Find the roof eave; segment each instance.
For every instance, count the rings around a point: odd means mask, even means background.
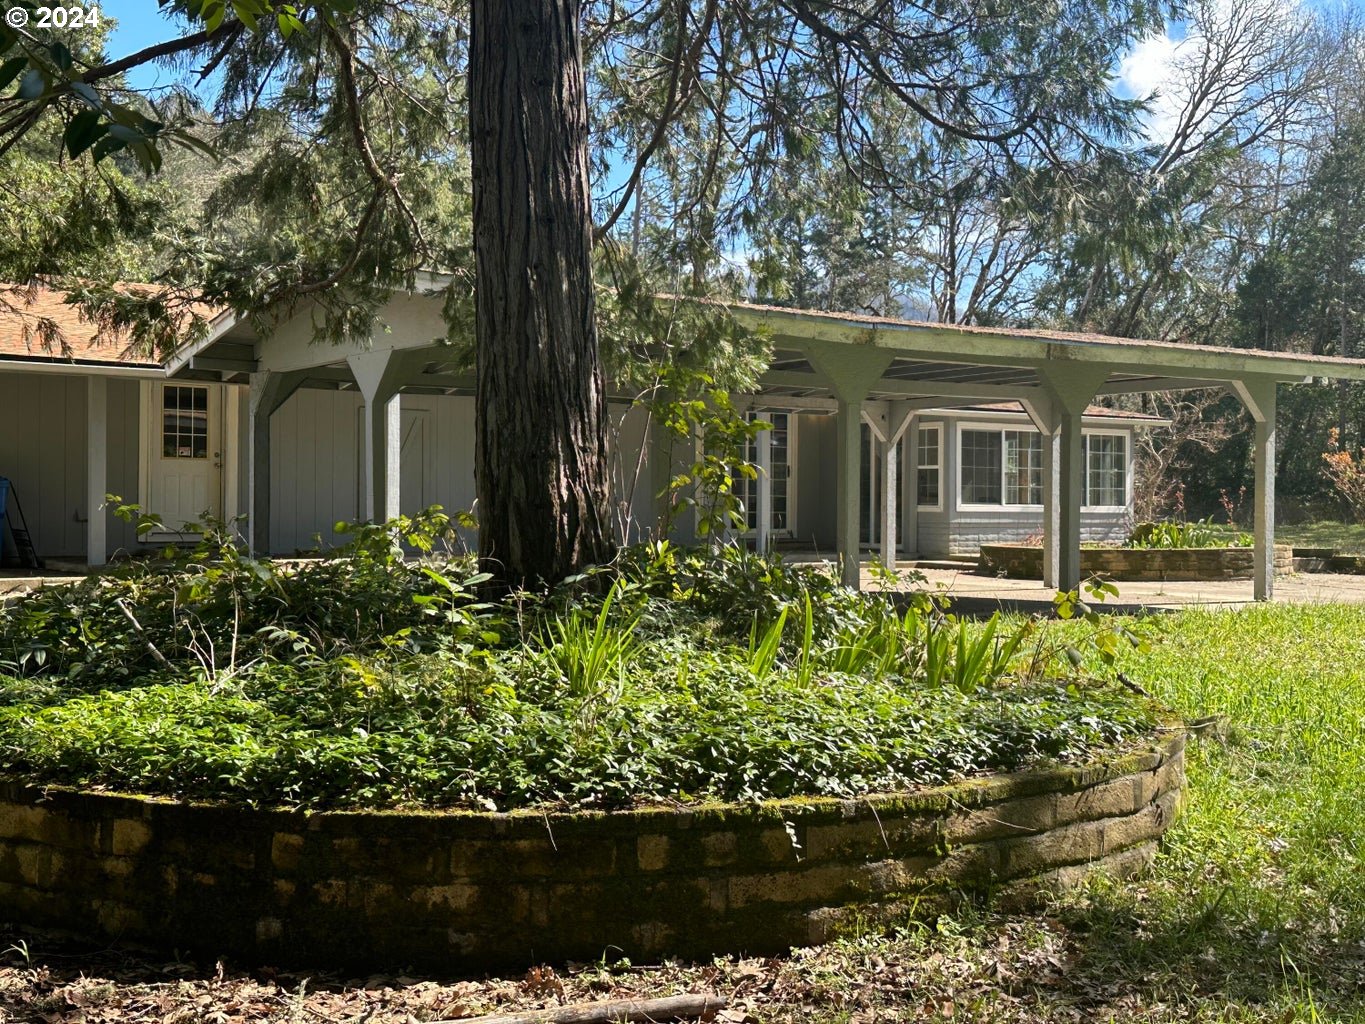
[[[1141,363],[1144,368],[1167,375],[1206,379],[1231,380],[1248,376],[1272,378],[1284,382],[1301,382],[1310,377],[1365,380],[1365,360],[1320,357],[1310,358],[1253,350],[1211,350],[1197,346],[1124,339],[1099,340],[1025,336],[1008,330],[966,332],[943,326],[888,322],[870,323],[812,311],[757,309],[732,304],[731,311],[738,321],[752,328],[768,328],[780,339],[878,347],[895,351],[959,357],[1015,360],[1026,366],[1058,361],[1109,363],[1121,366]]]

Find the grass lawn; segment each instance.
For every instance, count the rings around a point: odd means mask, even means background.
[[[449,1018],[517,1006],[632,994],[654,996],[689,990],[715,990],[732,997],[731,1021],[865,1022],[903,1020],[1012,1021],[1365,1021],[1365,612],[1365,608],[1319,606],[1183,613],[1155,621],[1158,640],[1148,652],[1128,655],[1127,671],[1190,719],[1218,718],[1189,748],[1190,799],[1150,878],[1132,885],[1097,884],[1034,915],[1008,915],[973,907],[928,924],[907,923],[891,934],[875,930],[777,960],[729,960],[703,966],[559,965],[515,978],[445,985],[394,977],[365,980],[237,972],[132,959],[110,952],[77,955],[40,937],[13,935],[0,972],[0,1007],[17,1019],[121,1021],[155,1006],[157,1019],[399,1021]]]
[[[1344,554],[1365,554],[1365,525],[1339,522],[1314,522],[1296,525],[1276,525],[1276,541],[1303,547],[1331,547]]]

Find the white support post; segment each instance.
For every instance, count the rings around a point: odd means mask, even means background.
[[[1058,558],[1060,525],[1058,518],[1062,502],[1060,493],[1061,441],[1059,417],[1055,403],[1045,393],[1027,398],[1022,402],[1026,412],[1042,437],[1043,503],[1043,554],[1042,567],[1044,588],[1056,589],[1059,576]]]
[[[1060,572],[1059,561],[1060,511],[1062,500],[1059,488],[1062,461],[1059,425],[1054,417],[1051,427],[1043,432],[1042,468],[1044,477],[1043,526],[1043,581],[1046,588],[1057,589]]]
[[[844,584],[858,590],[861,584],[860,539],[859,535],[861,442],[861,400],[853,401],[840,398],[836,420],[837,442],[836,487],[837,514],[836,519],[837,549],[841,564],[841,579]]]
[[[1043,414],[1049,429],[1044,435],[1045,495],[1044,533],[1045,537],[1045,577],[1050,569],[1056,574],[1048,585],[1063,591],[1075,590],[1081,582],[1081,509],[1084,502],[1084,445],[1082,419],[1086,408],[1108,376],[1108,368],[1057,360],[1040,366],[1038,372],[1048,402],[1035,404],[1030,414],[1037,415],[1044,404],[1051,408]]]
[[[1081,581],[1081,509],[1084,503],[1084,465],[1085,453],[1082,429],[1082,412],[1064,407],[1059,413],[1055,460],[1059,463],[1056,468],[1055,519],[1057,530],[1055,537],[1055,588],[1068,592],[1077,588]]]
[[[374,350],[347,357],[347,361],[363,398],[364,439],[363,480],[364,518],[371,522],[385,522],[400,515],[401,483],[401,393],[403,367],[403,359],[391,350]]]
[[[108,556],[107,531],[107,513],[104,507],[107,490],[107,380],[104,376],[92,375],[87,378],[87,439],[86,496],[87,521],[86,530],[86,563],[91,566],[105,565]]]
[[[1277,387],[1275,380],[1255,379],[1235,382],[1232,388],[1252,416],[1255,424],[1254,449],[1254,520],[1253,525],[1254,553],[1253,596],[1257,602],[1273,599],[1274,583],[1276,417]]]
[[[840,346],[809,339],[804,344],[804,350],[813,367],[828,381],[837,399],[836,541],[841,564],[841,582],[855,590],[861,587],[859,529],[862,408],[868,393],[890,364],[893,352],[873,346]]]
[[[299,387],[305,378],[305,372],[282,373],[262,371],[250,374],[248,438],[249,457],[248,462],[248,544],[251,554],[261,556],[270,553],[271,511],[271,417]]]
[[[918,553],[918,496],[917,491],[918,461],[918,416],[912,413],[907,419],[905,435],[901,445],[902,457],[901,464],[904,469],[901,491],[901,522],[902,526],[901,553],[903,557],[916,557]]]
[[[882,501],[881,520],[880,556],[883,565],[889,569],[895,569],[897,558],[896,543],[899,485],[897,474],[897,461],[899,453],[898,441],[889,440],[881,444]]]
[[[772,491],[771,430],[762,430],[756,435],[755,440],[757,475],[756,487],[757,497],[755,543],[757,552],[766,553],[771,549],[772,499]]]
[[[882,462],[881,559],[886,567],[894,569],[897,561],[897,528],[900,517],[900,499],[902,490],[899,471],[902,460],[903,441],[913,417],[913,411],[902,407],[900,403],[888,403],[886,411],[882,455]]]

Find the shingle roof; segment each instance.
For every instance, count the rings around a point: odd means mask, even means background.
[[[155,359],[129,350],[127,339],[102,332],[98,326],[83,316],[78,307],[66,301],[68,292],[42,286],[32,287],[0,284],[0,359],[159,368],[162,364]],[[154,291],[154,285],[127,284],[118,286],[133,293],[139,290]],[[212,318],[215,311],[207,305],[195,311]],[[54,333],[60,337],[45,343]]]

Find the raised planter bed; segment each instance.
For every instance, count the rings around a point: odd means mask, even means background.
[[[773,951],[826,939],[846,916],[877,902],[938,887],[956,890],[1000,887],[1016,895],[1075,884],[1096,868],[1127,875],[1146,865],[1178,809],[1183,781],[1183,733],[1171,732],[1148,747],[1114,755],[1107,763],[983,778],[907,794],[608,813],[540,814],[268,811],[0,784],[0,915],[29,925],[259,962],[352,966],[413,965],[451,973],[476,972],[498,965],[599,957],[613,947],[632,957]]]
[[[1087,547],[1081,549],[1081,573],[1086,576],[1097,575],[1120,581],[1141,581],[1250,579],[1254,574],[1253,549],[1244,547],[1208,548],[1153,548]],[[987,575],[1023,579],[1042,579],[1042,547],[1026,545],[991,544],[982,545],[978,571]],[[1287,545],[1274,545],[1274,567],[1276,575],[1293,572],[1293,549]]]

